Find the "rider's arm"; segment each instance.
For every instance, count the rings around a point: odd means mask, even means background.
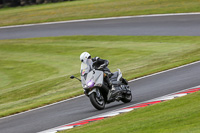
[[[92,62],[96,62],[101,66],[107,67],[109,63],[109,61],[107,60],[102,59],[98,57],[94,57],[92,60],[94,61]]]

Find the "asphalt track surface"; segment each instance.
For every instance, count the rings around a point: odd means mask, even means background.
[[[186,14],[178,15],[158,16],[154,15],[150,16],[145,16],[141,17],[141,16],[134,17],[107,19],[97,19],[84,21],[74,21],[55,23],[41,24],[37,25],[33,25],[10,27],[6,27],[0,28],[0,39],[10,39],[23,38],[44,37],[53,36],[76,35],[156,35],[189,36],[200,36],[200,13],[195,14]]]
[[[200,62],[196,62],[196,63],[179,68],[168,71],[143,78],[130,82],[129,84],[132,90],[133,98],[132,102],[127,104],[123,104],[122,102],[117,102],[106,105],[105,109],[101,111],[97,111],[91,104],[88,98],[84,96],[63,102],[50,106],[35,110],[24,113],[10,117],[0,119],[0,133],[33,133],[42,131],[62,125],[76,121],[96,115],[100,114],[120,108],[148,100],[165,95],[171,93],[185,89],[200,85]],[[160,18],[148,18],[149,24],[152,24],[157,21],[162,23],[167,20],[170,20],[171,23],[180,23],[180,20],[186,22],[190,21],[192,24],[190,26],[194,28],[193,24],[197,26],[200,22],[200,15],[190,15],[188,16],[169,16]],[[138,23],[135,24],[144,23],[148,24],[146,18],[136,18],[140,20],[133,20]],[[177,34],[181,35],[183,30],[175,30]],[[127,23],[120,22],[117,20],[120,24],[126,25],[128,22],[130,25],[129,18]],[[197,33],[194,35],[200,35],[200,30],[193,30]],[[13,28],[9,28],[7,29],[0,29],[1,30],[13,30]],[[193,17],[194,22],[189,20]],[[26,27],[20,28],[33,28],[32,26],[30,27]],[[166,25],[163,29],[167,29]],[[172,27],[168,26],[172,31]],[[113,24],[113,19],[110,23]],[[75,29],[78,30],[78,29],[75,25]],[[68,23],[72,26],[74,24]],[[43,32],[42,27],[39,26]],[[119,21],[127,22],[123,20]],[[159,32],[159,26],[157,28]],[[100,22],[105,22],[104,20]],[[98,21],[98,26],[100,23]],[[176,24],[180,28],[178,25],[182,24]],[[44,29],[46,26],[44,24]],[[191,35],[193,33],[190,31]],[[69,28],[73,29],[72,27]],[[176,28],[176,26],[173,27]]]

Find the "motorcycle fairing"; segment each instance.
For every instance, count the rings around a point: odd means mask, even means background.
[[[87,78],[85,82],[85,84],[91,81],[92,79],[95,83],[94,86],[99,86],[103,84],[103,79],[102,81],[103,77],[103,72],[98,70],[94,70],[90,71],[87,75]]]

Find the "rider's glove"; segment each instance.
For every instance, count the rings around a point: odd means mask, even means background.
[[[99,66],[98,69],[100,69],[100,70],[104,68],[105,68],[105,64],[103,64]]]

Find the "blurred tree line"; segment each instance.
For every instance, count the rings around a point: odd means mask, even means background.
[[[35,4],[50,3],[55,2],[70,1],[74,1],[72,0],[0,0],[0,8],[3,7],[13,7],[18,6],[31,5]]]

